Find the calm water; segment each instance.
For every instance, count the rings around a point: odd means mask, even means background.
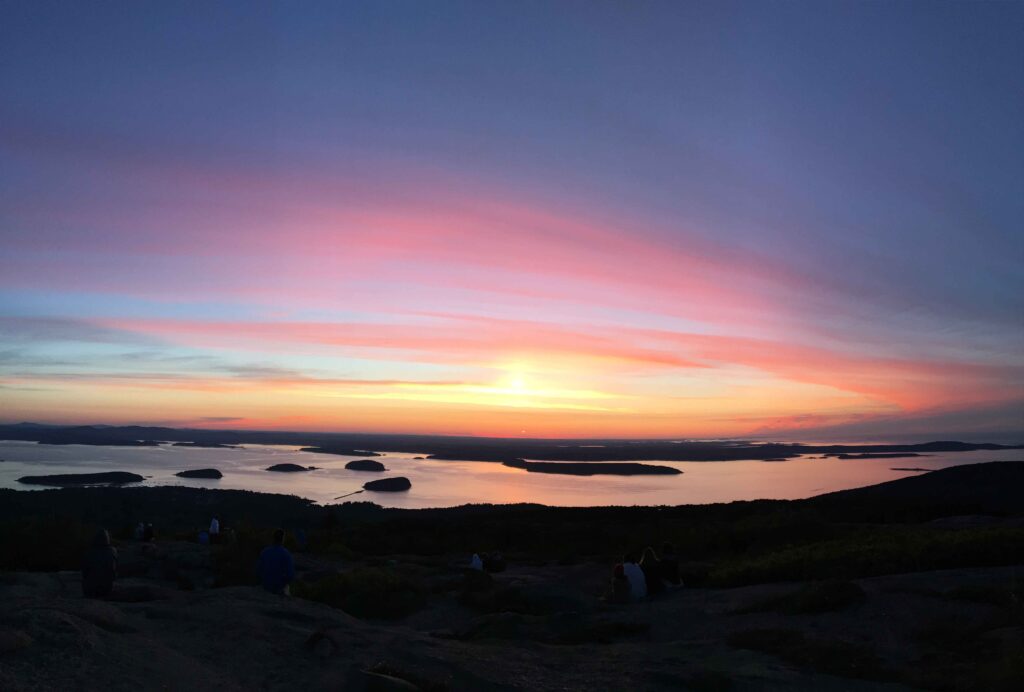
[[[685,473],[675,476],[599,476],[583,477],[532,473],[489,462],[415,460],[413,454],[388,454],[378,458],[389,470],[382,474],[344,470],[345,463],[357,457],[302,453],[297,447],[248,445],[243,449],[207,449],[164,446],[153,448],[41,445],[28,442],[0,441],[0,488],[33,489],[15,482],[19,476],[122,470],[146,476],[145,486],[167,485],[248,490],[292,494],[323,503],[345,493],[359,490],[366,480],[397,475],[409,477],[413,489],[404,493],[363,493],[350,499],[369,500],[385,506],[411,508],[442,507],[473,503],[532,502],[559,506],[695,504],[757,499],[797,499],[832,491],[864,486],[917,474],[891,470],[895,467],[941,468],[967,463],[1024,459],[1024,450],[953,453],[897,459],[851,460],[800,458],[784,462],[739,461],[717,462],[652,461],[647,463],[674,466]],[[173,475],[179,470],[214,466],[225,474],[221,480],[182,479]],[[320,467],[320,471],[286,474],[265,472],[268,465],[287,462]]]

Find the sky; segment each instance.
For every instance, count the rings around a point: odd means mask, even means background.
[[[360,3],[2,3],[0,9],[0,421],[550,437],[728,437],[807,440],[1024,439],[1024,4],[1008,2],[516,2],[383,2]]]

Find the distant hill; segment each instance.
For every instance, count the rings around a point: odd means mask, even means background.
[[[846,512],[858,507],[877,512],[897,512],[914,508],[943,507],[951,512],[957,507],[961,513],[1019,513],[1024,511],[1024,460],[961,465],[866,487],[829,493],[804,501],[811,504],[828,507],[839,512]]]
[[[209,430],[140,426],[76,426],[46,427],[23,423],[0,426],[0,439],[32,441],[48,444],[125,445],[151,445],[158,441],[208,447],[253,444],[295,445],[307,448],[311,451],[371,456],[374,451],[410,453],[443,459],[505,462],[519,459],[572,462],[665,460],[685,461],[781,460],[804,454],[877,454],[922,453],[1017,449],[1023,447],[953,441],[936,441],[919,444],[893,445],[814,445],[728,441],[536,439],[302,432]]]

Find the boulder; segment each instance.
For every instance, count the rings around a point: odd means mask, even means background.
[[[363,486],[364,490],[377,491],[393,492],[402,491],[408,491],[411,487],[411,483],[408,478],[401,477],[388,478],[366,482]]]
[[[213,479],[219,479],[223,477],[223,475],[219,470],[211,468],[206,468],[202,469],[194,469],[186,470],[176,473],[175,476],[186,478]]]
[[[370,459],[362,459],[348,462],[345,466],[346,469],[353,470],[364,471],[381,472],[386,470],[384,465],[377,461]]]
[[[288,473],[293,472],[302,472],[310,470],[306,467],[297,464],[289,463],[282,463],[270,466],[265,470],[275,472],[284,472]]]

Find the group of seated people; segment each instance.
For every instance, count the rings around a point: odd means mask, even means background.
[[[619,602],[637,601],[651,596],[655,596],[670,589],[679,588],[683,586],[679,570],[679,561],[672,543],[665,543],[662,548],[662,555],[660,559],[652,547],[647,547],[639,561],[635,553],[627,553],[621,563],[615,565],[612,581],[612,600]]]
[[[495,551],[480,553],[474,551],[470,560],[470,569],[493,573],[505,571],[506,566],[506,562],[500,551]]]

